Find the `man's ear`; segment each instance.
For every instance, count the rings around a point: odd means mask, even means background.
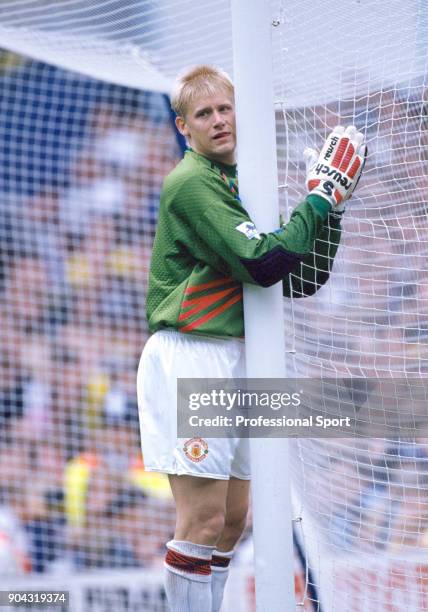
[[[183,117],[179,116],[178,115],[175,119],[175,124],[179,132],[184,136],[188,136],[188,128]]]

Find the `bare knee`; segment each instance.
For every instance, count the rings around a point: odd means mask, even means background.
[[[221,537],[218,542],[217,547],[220,550],[225,551],[229,551],[233,549],[240,538],[246,526],[248,509],[248,505],[244,505],[234,509],[235,510],[226,514],[224,528]]]
[[[170,476],[171,485],[177,508],[177,519],[175,539],[190,541],[194,543],[215,546],[224,529],[226,514],[228,489],[229,485],[227,481],[193,477],[189,476]]]
[[[201,507],[193,508],[192,512],[179,513],[177,517],[177,522],[175,538],[201,544],[210,545],[215,546],[225,527],[225,512],[223,508],[209,507]]]

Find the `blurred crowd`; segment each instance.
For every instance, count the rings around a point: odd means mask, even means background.
[[[166,476],[146,473],[140,449],[135,384],[138,360],[148,333],[145,318],[145,290],[162,180],[181,156],[166,102],[159,94],[136,104],[135,97],[118,96],[118,100],[101,84],[70,115],[75,139],[69,138],[70,150],[61,150],[60,134],[49,140],[48,125],[33,124],[35,144],[38,138],[46,147],[38,155],[49,155],[58,178],[34,186],[33,142],[16,162],[20,183],[10,181],[2,194],[0,228],[0,573],[41,572],[70,568],[150,566],[162,557],[164,542],[173,534],[174,514]],[[49,103],[35,90],[31,92],[31,70],[26,72],[28,105],[45,107]],[[51,72],[44,88],[54,97],[55,86],[64,88],[62,72]],[[58,110],[50,109],[52,126],[56,124]],[[3,91],[11,84],[5,79]]]
[[[3,153],[2,183],[0,221],[0,575],[110,567],[149,567],[161,563],[164,543],[173,533],[174,511],[166,476],[146,473],[140,450],[135,384],[138,360],[147,336],[144,301],[148,270],[163,177],[174,167],[181,154],[165,100],[159,95],[147,100],[131,94],[112,95],[112,86],[83,87],[78,110],[63,109],[71,85],[62,72],[50,69],[43,90],[43,71],[34,69],[33,85],[29,68],[20,85],[18,64],[15,77],[1,75],[8,106],[0,109],[10,122],[1,124],[2,138],[19,144],[19,151]],[[427,143],[426,109],[419,89],[406,107],[388,91],[360,101],[371,149],[364,182],[344,230],[345,254],[339,256],[333,279],[316,297],[292,306],[286,305],[287,325],[296,332],[286,339],[293,344],[300,375],[319,373],[320,365],[330,372],[370,376],[425,371],[428,352],[424,350],[428,320],[426,285],[422,264],[428,239],[425,226],[427,178],[422,169]],[[337,460],[329,466],[331,496],[328,510],[333,530],[342,534],[342,543],[356,537],[350,526],[357,525],[375,504],[383,504],[391,523],[380,526],[371,544],[384,548],[397,542],[390,537],[393,530],[416,546],[422,546],[428,532],[428,487],[418,478],[428,447],[408,445],[406,458],[399,456],[404,447],[384,441],[375,460],[368,452],[354,456],[354,464]],[[304,173],[300,158],[293,161],[293,137],[302,146],[302,134],[322,135],[340,119],[358,115],[358,109],[343,107],[300,109],[288,115],[290,162],[281,161],[281,142],[279,138],[280,174],[285,174],[287,205],[303,199]],[[419,486],[401,484],[397,473],[393,493],[388,477],[403,469]],[[26,106],[22,104],[14,124],[13,109],[17,95],[26,98]],[[48,165],[62,171],[46,176]],[[359,515],[350,516],[348,508],[359,508]],[[28,128],[23,121],[26,115],[33,119]],[[403,149],[403,132],[409,140]]]

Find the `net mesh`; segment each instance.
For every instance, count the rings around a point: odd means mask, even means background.
[[[18,0],[0,5],[0,34],[4,51],[0,58],[0,190],[0,338],[0,574],[56,573],[64,576],[90,569],[159,568],[165,542],[173,532],[174,512],[165,478],[145,473],[139,452],[134,383],[138,358],[147,336],[144,308],[147,275],[162,179],[181,157],[165,95],[176,72],[195,61],[215,63],[232,73],[230,5],[228,1],[191,3],[185,1],[141,2],[110,0],[101,3],[65,0],[61,3]],[[294,3],[271,0],[281,208],[287,215],[304,196],[303,147],[318,147],[334,125],[354,123],[367,137],[369,156],[362,182],[345,215],[342,242],[330,281],[315,297],[285,302],[286,340],[293,376],[337,376],[363,378],[423,378],[427,362],[426,256],[427,126],[426,60],[428,12],[422,0],[359,3],[324,1]],[[295,440],[293,472],[297,540],[305,547],[308,565],[295,583],[307,610],[428,610],[424,549],[427,541],[427,447],[424,439]],[[252,586],[244,576],[241,597],[230,595],[235,609],[251,610]],[[145,609],[163,609],[162,596],[150,591]]]
[[[293,362],[292,370],[302,377],[351,378],[368,379],[373,393],[382,388],[381,379],[407,380],[424,378],[427,366],[426,333],[426,268],[427,242],[426,219],[428,101],[426,76],[428,11],[424,2],[391,3],[381,6],[347,2],[339,8],[337,3],[292,4],[280,2],[276,13],[279,23],[276,29],[277,121],[281,202],[287,212],[304,197],[305,168],[302,158],[303,146],[319,147],[334,126],[354,124],[366,135],[369,153],[362,182],[347,207],[340,250],[329,282],[314,297],[285,304],[288,351]],[[306,546],[308,561],[323,610],[425,610],[428,606],[424,560],[428,523],[427,453],[426,438],[416,433],[417,419],[413,417],[413,434],[408,437],[389,436],[373,439],[300,440],[295,442],[294,478],[296,515],[302,519],[298,527]],[[320,13],[327,24],[344,15],[348,24],[360,24],[357,40],[350,41],[348,28],[338,28],[328,36],[320,23]],[[400,408],[404,414],[410,405],[409,396],[404,396]],[[301,27],[304,22],[304,42],[299,42]],[[393,396],[382,398],[386,406]]]

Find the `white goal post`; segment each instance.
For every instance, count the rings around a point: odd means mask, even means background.
[[[259,231],[267,232],[277,229],[279,217],[274,95],[271,39],[272,19],[266,3],[255,0],[232,0],[233,47],[237,124],[240,195]],[[257,611],[269,610],[273,612],[295,608],[289,445],[286,439],[254,439],[250,440],[251,453],[253,528]],[[285,357],[282,282],[268,289],[251,286],[244,287],[245,340],[246,344],[246,373],[248,378],[285,378]],[[257,75],[257,89],[255,89],[254,75]]]

